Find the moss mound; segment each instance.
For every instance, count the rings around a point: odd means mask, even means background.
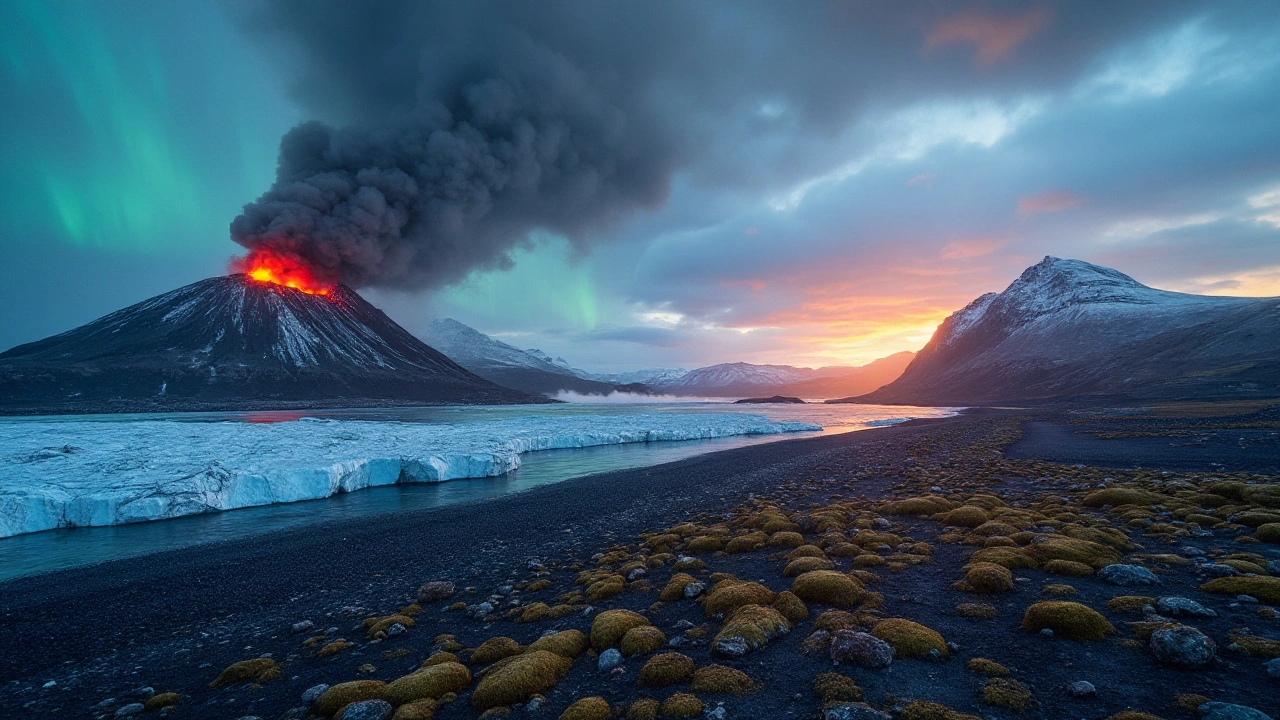
[[[1079,591],[1073,586],[1065,584],[1059,584],[1055,583],[1046,585],[1041,589],[1042,594],[1054,597],[1064,597],[1079,594]]]
[[[985,620],[994,619],[998,614],[998,610],[993,606],[985,604],[975,603],[961,603],[956,606],[956,613],[958,616],[970,619],[980,619]]]
[[[817,570],[802,574],[794,580],[791,590],[800,600],[839,607],[847,607],[856,605],[866,597],[866,592],[860,583],[849,576],[836,571],[826,570]]]
[[[1263,506],[1273,508],[1280,508],[1280,484],[1270,484],[1268,485],[1245,486],[1241,492],[1241,496],[1244,501]]]
[[[438,704],[435,700],[429,699],[421,699],[398,707],[392,717],[392,720],[433,720]]]
[[[690,555],[694,555],[722,550],[724,546],[724,539],[717,536],[705,535],[691,538],[684,546],[684,552]]]
[[[1011,569],[1036,569],[1039,565],[1036,560],[1022,549],[997,546],[983,549],[976,552],[970,557],[970,562],[984,562],[993,563]]]
[[[609,704],[603,697],[593,696],[576,700],[559,716],[559,720],[612,720],[612,711]]]
[[[1201,585],[1200,589],[1207,592],[1234,595],[1245,594],[1256,598],[1263,603],[1270,605],[1280,605],[1280,577],[1225,577],[1215,579]]]
[[[1120,554],[1115,549],[1092,541],[1066,537],[1051,537],[1032,544],[1025,550],[1040,562],[1045,563],[1054,560],[1064,560],[1086,564],[1096,569],[1120,561]]]
[[[771,605],[774,609],[781,613],[787,620],[794,623],[808,618],[810,614],[808,609],[803,601],[790,591],[782,591]]]
[[[784,569],[783,573],[784,577],[794,577],[808,572],[824,570],[830,570],[834,567],[834,563],[824,557],[800,557],[789,562]]]
[[[1041,601],[1033,604],[1025,611],[1021,627],[1028,632],[1038,632],[1046,628],[1052,630],[1056,636],[1079,641],[1098,641],[1115,632],[1115,628],[1101,615],[1085,605],[1068,601]]]
[[[697,582],[696,578],[686,573],[678,572],[672,576],[660,592],[659,599],[664,602],[675,602],[684,599],[684,592],[687,585]]]
[[[1280,523],[1267,523],[1257,527],[1255,531],[1255,537],[1259,540],[1263,542],[1280,544]]]
[[[399,624],[407,628],[413,628],[416,624],[414,619],[406,615],[397,614],[387,616],[367,619],[363,624],[365,628],[367,637],[373,638],[379,635],[379,633],[384,633],[394,625]]]
[[[1068,560],[1057,559],[1046,562],[1043,568],[1046,572],[1071,577],[1085,577],[1093,575],[1095,571],[1093,567],[1085,563]]]
[[[1245,634],[1237,632],[1229,635],[1231,642],[1248,655],[1266,660],[1280,657],[1280,641]]]
[[[1141,612],[1143,607],[1147,605],[1155,606],[1156,602],[1155,598],[1144,596],[1119,596],[1111,598],[1106,604],[1106,608],[1118,612]]]
[[[153,711],[176,705],[180,702],[180,694],[172,692],[168,692],[154,695],[145,702],[144,706],[147,711]]]
[[[1081,502],[1086,507],[1096,508],[1108,505],[1115,507],[1126,505],[1137,505],[1146,506],[1162,503],[1165,499],[1162,495],[1135,488],[1108,488],[1089,493]]]
[[[747,675],[739,670],[725,666],[713,664],[696,670],[693,675],[690,687],[696,693],[719,695],[742,695],[750,693],[757,689],[756,683]]]
[[[892,646],[896,658],[911,658],[946,659],[949,655],[949,650],[945,641],[939,633],[927,627],[903,618],[889,618],[876,624],[871,634]]]
[[[693,675],[695,668],[695,662],[687,656],[673,651],[652,656],[641,669],[638,682],[641,686],[658,687],[663,687],[683,682]]]
[[[959,527],[974,528],[982,525],[990,520],[989,514],[982,508],[970,505],[966,505],[941,515],[938,520],[945,525]]]
[[[662,702],[659,709],[660,716],[666,718],[694,718],[699,717],[703,714],[704,705],[700,699],[693,695],[685,693],[676,693]]]
[[[961,713],[939,703],[924,701],[913,701],[905,705],[896,720],[982,720],[976,716]]]
[[[636,701],[629,706],[626,713],[627,720],[657,720],[660,708],[660,703],[656,699],[645,698]]]
[[[647,618],[634,612],[626,610],[611,610],[600,613],[594,620],[590,632],[591,648],[598,652],[618,645],[625,633],[633,628],[651,624]]]
[[[526,648],[525,652],[547,651],[569,659],[575,659],[585,651],[589,645],[586,635],[577,629],[572,629],[541,637],[533,642]]]
[[[316,702],[314,708],[317,714],[327,717],[331,717],[349,704],[365,700],[371,700],[384,699],[387,686],[382,681],[370,680],[363,680],[337,684],[325,691]]]
[[[624,656],[632,656],[648,654],[661,648],[666,642],[666,637],[658,628],[650,625],[636,627],[629,630],[624,635],[620,642],[620,650]]]
[[[770,546],[779,547],[796,548],[805,544],[804,538],[800,533],[792,531],[781,531],[771,534],[766,544]]]
[[[524,701],[533,695],[547,692],[569,671],[572,661],[559,655],[546,651],[535,651],[510,658],[500,667],[490,670],[480,681],[472,694],[471,703],[474,709],[480,711]]]
[[[725,656],[736,657],[764,646],[776,638],[789,633],[791,629],[791,623],[775,609],[757,605],[748,605],[740,608],[729,617],[711,642],[711,653]]]
[[[210,688],[219,688],[231,684],[250,682],[260,683],[268,681],[279,676],[279,665],[271,658],[255,658],[235,663],[227,667],[210,684]]]
[[[509,637],[497,637],[487,640],[474,650],[468,662],[474,665],[489,664],[505,658],[519,654],[524,651],[517,641]]]
[[[770,605],[776,598],[777,594],[768,588],[756,582],[739,582],[735,584],[728,584],[720,583],[708,594],[704,606],[704,612],[709,617],[721,614],[727,615],[739,608],[748,605]]]
[[[896,516],[922,516],[929,515],[950,510],[952,505],[950,501],[936,496],[921,496],[923,497],[911,498],[887,503],[880,508],[880,512],[885,515]]]
[[[437,699],[448,693],[459,693],[470,685],[472,678],[471,674],[465,666],[455,662],[446,662],[425,667],[389,683],[386,687],[383,698],[394,705],[401,705],[426,698]]]
[[[1004,666],[990,659],[978,657],[979,658],[973,658],[966,663],[966,670],[989,677],[1000,677],[1009,675],[1010,671]]]
[[[834,672],[828,672],[818,675],[815,679],[812,686],[814,694],[824,703],[843,702],[856,702],[862,700],[863,692],[854,679],[848,676]]]
[[[972,592],[991,594],[1009,591],[1013,589],[1013,577],[1011,571],[1003,566],[987,562],[976,562],[968,565],[964,571],[964,581]]]
[[[769,534],[762,532],[754,532],[732,538],[725,547],[725,553],[734,554],[753,551],[763,547],[769,538]]]
[[[1035,704],[1035,699],[1030,690],[1024,685],[1015,680],[997,677],[989,679],[983,689],[982,702],[987,705],[998,707],[1017,713],[1025,712]]]

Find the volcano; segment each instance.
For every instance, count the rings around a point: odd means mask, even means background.
[[[347,286],[335,285],[320,294],[237,274],[200,281],[130,306],[70,331],[0,353],[0,411],[4,414],[266,409],[390,405],[545,403],[545,399],[502,387],[470,373],[409,333]]]

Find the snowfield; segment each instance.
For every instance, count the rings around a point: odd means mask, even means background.
[[[374,486],[499,476],[520,466],[520,453],[641,442],[689,440],[821,430],[821,426],[799,421],[772,421],[761,415],[737,413],[676,414],[672,413],[521,418],[447,424],[379,421],[313,419],[263,424],[243,422],[111,421],[13,421],[0,423],[0,537],[67,527],[115,525],[278,503],[317,499]]]

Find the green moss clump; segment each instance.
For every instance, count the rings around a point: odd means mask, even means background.
[[[790,591],[782,591],[771,605],[774,609],[781,613],[787,620],[794,623],[808,618],[810,614],[808,608],[802,600]]]
[[[180,702],[180,694],[172,692],[168,692],[154,695],[145,702],[144,706],[147,711],[153,711],[176,705]]]
[[[1095,571],[1093,567],[1085,563],[1067,560],[1055,559],[1045,563],[1043,568],[1046,572],[1071,577],[1085,577],[1092,576]]]
[[[888,503],[880,507],[880,512],[885,515],[896,516],[924,516],[946,511],[951,509],[952,503],[943,498],[935,496],[922,496]]]
[[[976,716],[961,713],[941,704],[927,701],[913,701],[905,705],[896,720],[982,720]]]
[[[618,595],[625,589],[625,579],[620,575],[614,574],[592,583],[587,588],[585,595],[589,601],[596,602]]]
[[[1156,602],[1155,598],[1144,596],[1119,596],[1111,598],[1106,604],[1106,608],[1118,612],[1141,612],[1143,607],[1149,605],[1154,606]]]
[[[727,585],[722,581],[708,594],[704,606],[704,612],[709,617],[721,614],[727,615],[737,609],[747,605],[768,605],[776,600],[777,593],[758,583],[738,581]]]
[[[229,666],[220,673],[217,678],[210,683],[210,688],[219,688],[231,684],[250,682],[261,683],[277,678],[280,672],[278,664],[271,658],[255,658],[248,660],[240,661]]]
[[[808,544],[796,548],[792,550],[785,556],[787,560],[794,560],[803,557],[826,558],[827,554],[824,550],[816,545]]]
[[[912,658],[945,659],[949,657],[949,649],[943,637],[935,631],[927,627],[903,618],[889,618],[876,624],[871,634],[889,644],[894,650],[895,658]]]
[[[966,665],[966,670],[989,677],[997,677],[1010,675],[1010,671],[1004,666],[990,659],[978,657],[970,659]]]
[[[480,680],[472,695],[471,702],[473,708],[478,711],[525,701],[532,695],[547,692],[569,671],[572,661],[559,655],[546,651],[534,651],[510,658],[499,667],[491,670]]]
[[[830,570],[834,567],[834,563],[826,558],[812,557],[801,557],[790,561],[784,569],[783,573],[784,577],[794,577],[809,572],[821,570]]]
[[[591,646],[596,652],[600,652],[608,648],[617,646],[626,632],[633,628],[651,624],[647,618],[634,612],[626,610],[611,610],[600,613],[594,620],[590,632]]]
[[[600,696],[594,696],[576,700],[559,716],[559,720],[612,720],[612,711],[608,702]]]
[[[550,606],[542,602],[537,602],[524,607],[517,619],[518,622],[533,622],[546,619],[550,612]]]
[[[676,572],[668,581],[660,593],[659,599],[664,602],[675,602],[684,599],[685,586],[698,581],[693,576],[682,572]]]
[[[675,562],[672,566],[672,572],[699,572],[705,569],[706,563],[701,559],[690,557],[682,557]]]
[[[640,671],[638,683],[643,686],[656,687],[664,687],[683,682],[693,675],[695,668],[695,662],[687,656],[674,652],[668,652],[653,656],[647,661]]]
[[[355,647],[354,643],[351,643],[341,638],[326,644],[319,649],[316,653],[316,658],[324,658],[332,656],[350,648]]]
[[[720,537],[711,535],[704,535],[691,538],[687,542],[684,547],[684,552],[690,555],[695,555],[708,552],[714,552],[724,549],[724,539]]]
[[[548,651],[566,658],[575,659],[587,649],[589,642],[585,634],[575,628],[540,637],[527,647],[525,652]]]
[[[828,672],[818,675],[815,679],[812,687],[814,693],[824,704],[836,702],[856,702],[862,699],[863,693],[861,689],[853,678],[836,672]]]
[[[1166,498],[1155,493],[1135,488],[1107,488],[1089,493],[1081,502],[1086,507],[1096,508],[1108,505],[1115,507],[1127,505],[1149,506],[1163,502]]]
[[[1065,537],[1052,537],[1032,544],[1025,550],[1043,564],[1053,560],[1064,560],[1086,564],[1096,569],[1119,561],[1121,556],[1118,551],[1105,545],[1087,540]]]
[[[430,656],[420,664],[419,668],[423,668],[447,662],[461,663],[459,659],[454,653],[445,651],[438,651]]]
[[[367,637],[372,638],[377,637],[379,633],[384,633],[392,626],[396,624],[400,624],[407,628],[411,628],[415,626],[415,619],[406,615],[395,614],[387,616],[367,619],[363,623]]]
[[[432,720],[435,716],[438,704],[436,700],[425,698],[402,705],[395,710],[392,720]]]
[[[1207,592],[1234,595],[1245,594],[1256,598],[1263,603],[1270,605],[1280,605],[1280,577],[1227,577],[1217,578],[1201,585],[1200,590]]]
[[[468,669],[460,663],[447,662],[421,668],[410,674],[393,681],[387,685],[383,698],[394,705],[401,705],[425,698],[438,699],[446,694],[460,692],[470,685],[472,677]]]
[[[1231,642],[1248,655],[1266,660],[1280,657],[1280,641],[1245,634],[1237,632],[1229,635]]]
[[[1052,597],[1061,597],[1077,595],[1079,591],[1074,587],[1070,585],[1054,583],[1046,585],[1041,589],[1042,594],[1048,595]]]
[[[1037,632],[1046,628],[1051,629],[1056,636],[1079,641],[1098,641],[1115,632],[1115,628],[1101,615],[1087,606],[1078,603],[1066,601],[1041,601],[1033,604],[1025,611],[1021,627],[1028,632]]]
[[[1209,697],[1197,694],[1183,693],[1175,694],[1171,705],[1186,714],[1194,716],[1198,715],[1198,708],[1211,700]]]
[[[770,546],[781,547],[795,548],[805,544],[804,538],[800,533],[791,531],[781,531],[771,534],[766,544]]]
[[[724,549],[726,553],[733,554],[754,551],[764,546],[769,541],[769,534],[757,531],[735,537],[730,540],[726,545]]]
[[[633,702],[628,708],[626,714],[627,720],[657,720],[660,704],[656,699],[644,698]]]
[[[885,565],[887,561],[882,556],[869,552],[855,556],[852,562],[853,567],[869,567]]]
[[[713,654],[736,656],[762,647],[778,637],[790,633],[791,623],[775,609],[756,605],[748,605],[740,608],[727,618],[719,633],[712,639],[711,650]]]
[[[332,686],[322,694],[315,704],[315,713],[327,717],[331,717],[351,703],[367,700],[385,699],[387,685],[381,681],[373,680],[361,680],[342,683]]]
[[[829,610],[824,612],[815,620],[814,629],[833,633],[840,630],[847,629],[852,629],[859,626],[858,617],[851,613],[838,610]]]
[[[1280,484],[1245,486],[1242,490],[1241,495],[1243,500],[1254,504],[1272,508],[1280,508]]]
[[[624,656],[644,655],[656,651],[665,645],[666,637],[658,628],[650,625],[636,627],[629,630],[624,635],[620,642],[620,650]]]
[[[974,562],[964,568],[964,582],[972,592],[990,594],[1007,592],[1013,589],[1013,576],[1009,569],[997,564],[985,562]]]
[[[974,506],[966,505],[941,515],[938,519],[942,524],[950,526],[973,528],[980,526],[989,521],[990,517],[984,509]]]
[[[866,597],[866,592],[860,582],[843,573],[829,570],[818,570],[802,574],[794,580],[791,590],[801,600],[839,607],[847,607],[856,605]]]
[[[956,614],[961,617],[972,619],[990,620],[998,616],[998,610],[993,606],[985,604],[975,603],[961,603],[956,606]]]
[[[984,704],[1005,709],[1018,713],[1024,712],[1032,707],[1035,703],[1035,699],[1030,690],[1024,685],[1015,680],[1004,678],[990,678],[984,687],[982,700]]]
[[[668,718],[696,718],[702,715],[704,707],[702,701],[693,695],[685,693],[676,693],[669,697],[661,703],[659,711],[661,717]]]
[[[1036,560],[1024,550],[1016,548],[1004,547],[990,547],[976,552],[970,557],[970,562],[984,562],[993,563],[1011,569],[1034,569],[1039,566]]]
[[[744,673],[736,669],[725,666],[713,664],[696,670],[693,675],[690,687],[694,692],[715,695],[743,695],[755,691],[758,687],[754,681]]]
[[[470,664],[477,665],[489,664],[520,653],[524,650],[515,639],[507,637],[496,637],[485,641],[472,653],[469,660]]]

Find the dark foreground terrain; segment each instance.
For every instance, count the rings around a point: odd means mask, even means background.
[[[1280,655],[1280,424],[1272,409],[1196,407],[1177,412],[1058,414],[987,411],[846,435],[772,443],[644,469],[592,476],[480,503],[334,523],[13,581],[0,586],[0,705],[4,717],[64,717],[283,718],[330,717],[461,718],[504,715],[567,719],[680,717],[745,718],[1109,718],[1280,717],[1280,669],[1265,664]],[[1247,706],[1267,715],[1227,714],[1209,701]],[[320,684],[333,686],[314,703],[303,693]]]

